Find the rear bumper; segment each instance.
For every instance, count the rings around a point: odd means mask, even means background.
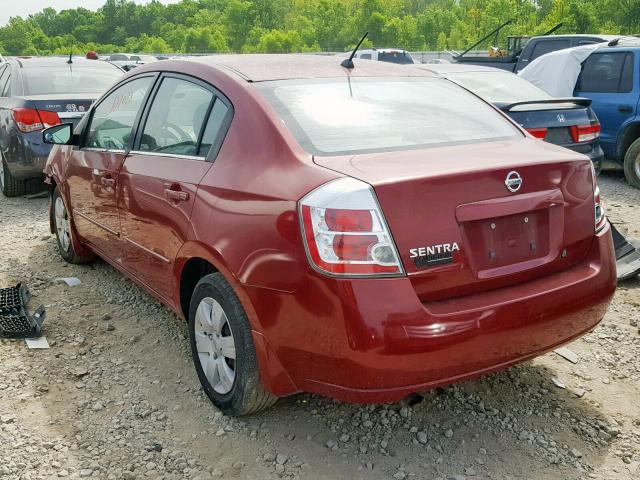
[[[599,143],[588,145],[576,145],[568,146],[567,148],[585,155],[592,161],[596,169],[599,170],[601,169],[604,158],[604,152],[602,148]]]
[[[318,393],[345,401],[363,403],[397,401],[411,393],[482,375],[540,355],[589,331],[601,320],[614,293],[616,282],[615,259],[609,227],[597,234],[585,261],[570,269],[532,281],[483,293],[437,302],[421,303],[408,278],[340,280],[309,274],[300,290],[292,294],[254,287],[246,287],[273,356],[271,361],[284,371],[296,389]],[[265,385],[276,394],[293,393],[273,378],[264,378],[268,368],[261,368]]]
[[[11,175],[18,179],[27,179],[44,177],[43,169],[52,146],[42,143],[42,132],[34,132],[25,134],[19,134],[10,142],[9,151],[5,158],[7,164]]]

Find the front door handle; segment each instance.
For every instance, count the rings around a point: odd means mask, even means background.
[[[170,188],[166,188],[164,191],[166,197],[169,199],[176,201],[188,201],[190,196],[188,192],[180,191],[182,190],[177,190]]]
[[[627,114],[632,113],[633,109],[632,106],[628,105],[621,105],[618,107],[618,111],[621,113],[625,113]]]

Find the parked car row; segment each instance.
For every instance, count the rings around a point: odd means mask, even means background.
[[[43,143],[42,132],[45,128],[64,122],[76,125],[89,109],[94,101],[113,83],[125,73],[112,63],[91,61],[83,58],[34,57],[30,58],[9,58],[0,65],[0,189],[5,196],[17,196],[25,194],[28,180],[43,178],[43,167],[52,146]]]
[[[539,58],[520,73],[522,77],[555,94],[568,94],[588,98],[592,101],[592,107],[602,124],[601,141],[602,147],[607,158],[614,161],[623,168],[628,182],[640,189],[640,38],[625,38],[608,43],[562,50],[554,52]]]
[[[576,127],[595,125],[585,102],[566,98],[561,105],[541,99],[504,109],[511,115],[543,116],[546,108],[578,120],[575,129],[550,125],[554,136],[579,134],[572,150],[537,139],[493,105],[467,89],[455,73],[355,59],[349,69],[335,57],[296,55],[224,55],[145,64],[118,79],[90,108],[77,125],[59,124],[43,130],[43,142],[55,144],[44,167],[51,194],[50,221],[63,259],[79,264],[101,256],[189,322],[190,341],[196,372],[208,397],[225,413],[240,415],[264,409],[281,397],[305,390],[352,402],[390,402],[415,392],[498,370],[546,352],[591,330],[602,319],[616,287],[616,270],[611,231],[600,199],[593,163],[576,148],[595,140]]]

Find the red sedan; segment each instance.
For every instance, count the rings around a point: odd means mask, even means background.
[[[603,318],[617,283],[612,242],[589,160],[580,154],[535,140],[486,102],[458,86],[420,70],[358,60],[350,70],[332,57],[285,55],[237,55],[153,63],[133,70],[99,99],[75,130],[62,124],[44,131],[45,142],[56,143],[44,170],[51,185],[51,223],[63,259],[76,264],[100,256],[188,320],[194,364],[206,393],[224,413],[247,414],[269,406],[279,397],[306,390],[352,402],[390,402],[419,391],[488,373],[540,355],[589,331]]]

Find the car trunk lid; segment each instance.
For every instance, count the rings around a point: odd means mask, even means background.
[[[28,104],[29,108],[47,111],[56,112],[62,123],[71,123],[76,126],[84,115],[91,107],[98,95],[94,97],[86,95],[82,96],[70,94],[68,95],[57,95],[54,97],[43,95],[35,95],[22,97]]]
[[[496,103],[496,106],[506,113],[516,122],[535,136],[549,143],[562,146],[568,146],[583,142],[578,141],[576,128],[598,124],[597,120],[590,108],[591,100],[582,98],[569,98],[565,99],[553,99],[519,102],[510,104]]]
[[[482,143],[472,146],[454,146],[338,157],[316,157],[315,163],[372,184],[397,246],[403,265],[422,301],[438,300],[471,294],[527,280],[567,268],[580,262],[588,252],[594,233],[594,208],[590,164],[583,156],[531,139]],[[518,177],[522,184],[516,189]]]

